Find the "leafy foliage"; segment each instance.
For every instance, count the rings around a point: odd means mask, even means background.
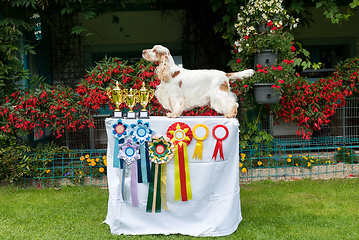
[[[3,148],[0,148],[0,182],[7,182],[11,183],[16,182],[25,177],[30,178],[41,178],[46,172],[48,163],[52,161],[52,153],[58,153],[67,152],[71,151],[64,147],[59,147],[54,144],[48,144],[44,145],[39,145],[35,148],[23,145],[15,145]],[[36,155],[31,154],[32,152],[36,152]]]

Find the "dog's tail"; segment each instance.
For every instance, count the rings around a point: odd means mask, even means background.
[[[251,76],[256,72],[252,69],[246,69],[248,70],[240,71],[241,72],[226,73],[226,75],[229,79],[233,81],[234,80],[246,78],[252,77]]]

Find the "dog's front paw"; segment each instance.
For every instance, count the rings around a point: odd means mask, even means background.
[[[255,71],[252,69],[248,69],[246,70],[245,70],[241,73],[243,73],[243,77],[246,78],[248,78],[254,75]]]
[[[167,117],[171,118],[175,118],[179,117],[179,115],[171,112],[169,112],[165,115],[167,115]]]

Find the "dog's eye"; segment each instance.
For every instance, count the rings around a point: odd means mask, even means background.
[[[155,50],[153,50],[153,52],[158,52]]]

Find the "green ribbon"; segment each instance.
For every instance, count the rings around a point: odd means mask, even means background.
[[[152,179],[155,179],[155,177],[157,177],[157,185],[156,194],[155,211],[156,213],[161,212],[161,169],[160,165],[158,168],[158,172],[157,176],[154,176],[155,174],[155,170],[156,164],[152,162],[151,169],[151,170]],[[154,189],[154,183],[155,181],[153,180],[153,181],[149,183],[148,199],[147,201],[146,212],[153,212],[152,209],[153,209]]]

